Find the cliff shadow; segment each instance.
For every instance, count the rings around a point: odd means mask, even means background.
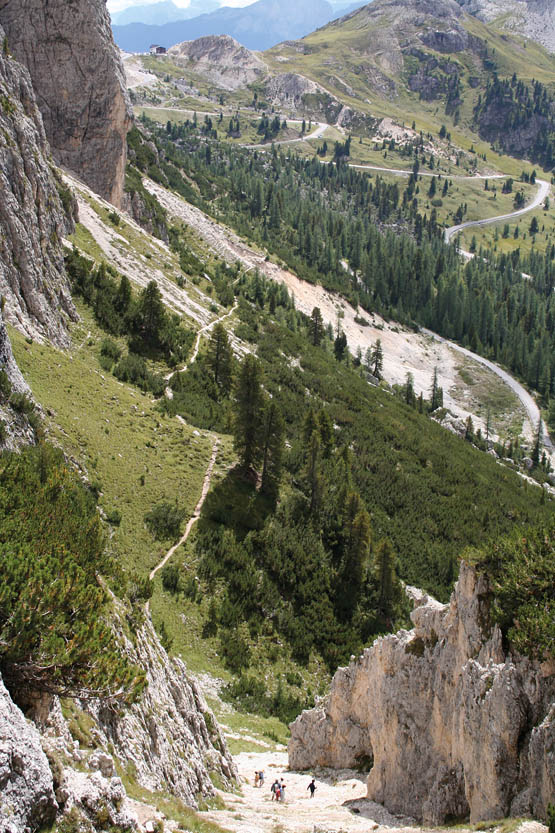
[[[393,828],[410,827],[419,827],[417,821],[413,818],[406,816],[398,816],[391,813],[382,805],[375,802],[370,799],[362,798],[344,801],[342,806],[349,810],[353,814],[374,822],[380,826]],[[361,775],[361,780],[366,781],[366,777]]]

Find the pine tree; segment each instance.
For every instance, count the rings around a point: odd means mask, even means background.
[[[393,609],[397,593],[397,580],[395,570],[395,553],[389,539],[382,539],[377,546],[374,558],[374,574],[377,585],[378,608],[381,615],[389,622],[393,616]]]
[[[225,394],[230,392],[232,380],[233,352],[230,345],[227,332],[222,324],[218,323],[213,327],[207,353],[207,363],[213,374],[215,382]]]
[[[472,442],[474,438],[474,428],[472,418],[470,414],[467,418],[465,425],[465,432],[464,439],[468,441],[468,442]]]
[[[340,331],[337,335],[334,342],[334,350],[335,356],[338,361],[341,361],[345,358],[347,346],[347,338],[344,332]]]
[[[358,603],[362,587],[365,569],[370,554],[371,532],[370,518],[358,493],[350,492],[347,496],[344,513],[343,526],[343,549],[337,601],[340,614],[344,619],[351,618]]]
[[[264,442],[262,458],[263,464],[261,482],[261,492],[275,499],[278,493],[282,470],[284,444],[285,424],[281,412],[272,401],[265,409],[263,424],[263,430]]]
[[[321,409],[318,414],[318,420],[321,440],[322,442],[323,454],[325,458],[329,458],[331,456],[335,443],[335,435],[332,421],[327,411]]]
[[[235,406],[234,419],[234,447],[240,458],[240,466],[245,473],[256,467],[260,461],[262,449],[262,424],[264,400],[262,388],[262,366],[255,357],[249,354],[242,362],[236,384],[234,402]]]
[[[324,335],[324,324],[321,312],[319,308],[315,307],[312,312],[309,325],[309,334],[310,340],[314,347],[320,345]]]
[[[439,386],[438,377],[438,371],[437,366],[434,369],[434,373],[431,392],[430,405],[430,409],[432,412],[443,405],[443,389]]]
[[[155,281],[150,281],[140,295],[138,307],[138,326],[143,342],[147,346],[159,347],[163,325],[165,324],[166,318],[165,310],[160,291]]]
[[[371,356],[372,369],[372,373],[376,378],[380,379],[383,368],[383,351],[381,341],[381,339],[378,339],[372,349]]]
[[[406,376],[405,391],[405,401],[407,405],[413,406],[415,403],[414,378],[412,373],[408,372]]]

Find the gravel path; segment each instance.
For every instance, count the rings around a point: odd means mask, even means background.
[[[425,328],[421,328],[421,332],[427,335],[437,342],[444,344],[448,344],[451,349],[485,366],[498,376],[510,387],[520,400],[526,411],[532,433],[535,433],[541,416],[540,411],[535,401],[525,388],[513,377],[507,372],[494,363],[485,358],[473,353],[469,350],[450,341]],[[544,445],[547,452],[552,453],[554,449],[553,443],[546,430],[544,430]]]
[[[202,507],[209,491],[211,483],[214,466],[216,461],[220,443],[220,439],[215,439],[211,457],[206,471],[201,493],[199,500],[182,536],[178,542],[170,548],[162,560],[150,571],[149,578],[152,582],[158,571],[164,567],[179,547],[186,542],[195,523],[199,519]]]

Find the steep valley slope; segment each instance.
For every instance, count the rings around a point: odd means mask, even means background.
[[[341,370],[327,341],[319,357],[306,341],[307,318],[318,304],[328,326],[342,320],[352,353],[384,338],[387,381],[401,383],[411,369],[418,390],[426,391],[435,364],[442,365],[447,403],[461,419],[476,405],[460,395],[457,359],[447,346],[398,328],[375,315],[360,323],[359,311],[323,288],[303,282],[268,255],[159,184],[132,171],[135,200],[125,190],[127,101],[103,1],[48,2],[0,0],[0,21],[8,31],[0,59],[0,429],[0,447],[10,452],[0,459],[0,510],[23,559],[30,549],[41,569],[23,576],[20,596],[34,592],[24,625],[31,630],[40,600],[60,588],[60,609],[70,609],[81,578],[78,560],[66,576],[44,572],[44,541],[72,549],[59,530],[66,492],[93,517],[89,539],[98,528],[117,569],[98,583],[106,597],[98,640],[110,629],[109,651],[124,657],[140,683],[131,704],[118,691],[103,699],[93,690],[66,699],[61,684],[40,691],[18,683],[5,642],[19,597],[9,595],[15,558],[11,540],[1,542],[6,578],[0,593],[0,833],[134,831],[219,831],[218,821],[233,829],[274,831],[280,823],[279,811],[241,782],[230,749],[268,753],[267,766],[283,768],[283,722],[238,714],[216,696],[212,699],[228,728],[223,733],[197,681],[203,679],[208,693],[239,677],[226,666],[221,641],[202,633],[211,616],[211,586],[203,577],[193,539],[169,561],[183,583],[176,593],[168,589],[168,573],[153,574],[181,533],[152,534],[149,513],[162,502],[191,520],[210,473],[214,474],[212,498],[229,485],[236,462],[229,412],[215,428],[201,411],[189,419],[169,409],[181,386],[202,374],[212,327],[225,323],[235,361],[266,351],[267,386],[298,414],[288,427],[300,460],[299,400],[337,409],[330,434],[350,438],[352,416],[363,397],[393,460],[387,477],[416,479],[415,471],[436,479],[437,501],[448,501],[440,473],[457,459],[473,460],[483,484],[498,483],[510,505],[502,518],[546,516],[547,489],[527,488],[514,473],[445,433],[454,458],[448,463],[428,448],[418,461],[403,435],[420,428],[430,444],[444,445],[439,427],[396,401],[386,383],[374,391],[345,364],[353,389],[339,396]],[[326,725],[325,738],[312,732],[314,713],[304,713],[294,730],[290,766],[353,765],[374,755],[371,795],[390,808],[438,822],[448,815],[482,818],[511,811],[543,817],[553,783],[549,754],[553,725],[545,704],[553,697],[553,670],[520,657],[511,664],[498,631],[485,628],[484,587],[464,569],[450,609],[431,602],[416,609],[416,633],[386,637],[365,652],[356,669],[386,645],[394,645],[420,732],[428,702],[414,697],[414,680],[456,670],[434,705],[438,740],[412,749],[396,712],[379,737],[362,717],[341,714],[339,735],[348,722],[356,743],[338,743],[346,758],[334,758],[337,734],[333,716],[318,710],[316,723]],[[320,657],[294,664],[287,641],[267,615],[258,643],[247,646],[262,663],[251,670],[269,678],[269,696],[277,702],[283,674],[287,690],[308,701],[307,689],[327,680]],[[153,294],[161,303],[153,308],[169,332],[190,346],[170,355],[145,351],[143,380],[115,374],[115,363],[129,358],[140,312]],[[326,801],[347,803],[327,826],[327,804],[318,809],[322,830],[350,830],[402,827],[410,821],[363,801],[349,814],[347,794],[363,799],[353,772],[337,792],[321,789]],[[400,750],[426,751],[430,762],[420,776],[432,790],[431,806],[422,809],[387,756],[379,757],[378,748],[392,743]],[[502,765],[498,780],[486,780],[479,797],[463,795],[462,773],[477,782],[484,751],[476,726],[482,719],[491,736],[491,768]],[[451,727],[454,682],[461,687],[470,730],[462,726],[452,745],[464,751],[464,765],[441,745]],[[106,313],[113,300],[112,284],[135,312],[119,331]],[[257,489],[243,482],[220,520],[248,495],[241,512],[259,511]],[[27,503],[47,492],[44,525],[35,530],[36,512],[26,517]],[[10,479],[20,461],[29,461],[24,497]],[[309,363],[329,370],[336,388],[324,389]],[[286,829],[300,829],[292,790]],[[285,287],[278,310],[272,313],[270,300],[277,284]],[[294,491],[305,474],[287,474],[287,490]],[[249,639],[247,621],[239,623],[233,640]],[[269,357],[283,359],[276,384]],[[64,262],[64,247],[72,270],[74,300]],[[116,207],[128,207],[149,231]],[[314,829],[310,813],[303,813],[303,829]],[[304,790],[304,775],[295,775],[295,791]],[[242,778],[255,761],[242,757]],[[352,700],[364,708],[356,683]],[[380,411],[392,415],[386,431]],[[441,769],[435,781],[430,774],[439,760]],[[69,172],[56,169],[48,151]],[[358,675],[340,670],[336,680]],[[40,610],[48,623],[53,610]]]

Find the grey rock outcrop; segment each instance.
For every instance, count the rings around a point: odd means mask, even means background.
[[[179,659],[168,657],[148,619],[136,636],[135,645],[127,642],[126,649],[134,662],[144,668],[147,674],[147,687],[137,703],[120,713],[99,704],[86,704],[96,723],[95,735],[100,747],[111,748],[124,767],[131,768],[139,784],[150,790],[169,790],[191,806],[197,806],[198,795],[214,795],[214,789],[209,772],[215,773],[227,783],[236,778],[236,769],[216,720],[207,705],[195,681],[188,676],[185,666]]]
[[[21,711],[12,701],[0,677],[0,833],[30,833],[54,820],[57,808],[54,792],[52,775],[46,756],[41,747],[40,736],[35,726],[25,718]]]
[[[351,767],[363,760],[374,759],[367,781],[368,797],[395,813],[407,814],[431,824],[441,824],[448,816],[476,820],[526,814],[545,818],[546,806],[555,793],[555,667],[505,653],[499,628],[491,626],[489,614],[490,595],[487,580],[463,562],[458,582],[448,606],[426,597],[412,613],[414,629],[379,639],[358,659],[335,674],[330,693],[322,705],[304,713],[293,724],[288,756],[291,768],[306,769],[316,766]]]
[[[34,443],[34,432],[25,414],[14,410],[9,404],[9,396],[12,392],[29,395],[30,391],[15,361],[7,331],[0,311],[0,370],[7,374],[9,385],[9,392],[0,393],[0,449],[16,450],[23,445]]]
[[[4,318],[32,338],[45,338],[62,347],[69,342],[64,319],[75,316],[63,263],[62,237],[69,230],[70,222],[63,208],[49,161],[49,151],[29,74],[21,64],[2,51],[0,55],[0,296],[4,297]],[[0,42],[4,36],[0,26]]]
[[[102,830],[109,826],[120,831],[131,831],[137,829],[137,820],[135,816],[127,811],[124,805],[126,793],[120,778],[112,776],[106,777],[99,771],[89,774],[77,771],[71,768],[64,768],[62,778],[62,782],[56,793],[66,815],[76,810],[86,819],[94,824],[96,829],[99,822]]]
[[[268,69],[265,63],[255,54],[227,35],[201,37],[193,41],[186,41],[171,47],[168,52],[172,58],[178,65],[182,65],[192,72],[227,90],[234,90],[245,87],[258,80],[267,73]]]
[[[0,0],[0,23],[5,29],[10,49],[16,58],[28,68],[42,115],[47,136],[56,162],[71,170],[96,192],[117,206],[122,202],[126,156],[126,136],[132,116],[125,86],[124,74],[118,51],[114,44],[105,0],[48,0]]]
[[[538,42],[551,52],[555,52],[555,7],[551,0],[456,0],[465,11],[488,23],[498,23],[501,28],[522,34]]]

